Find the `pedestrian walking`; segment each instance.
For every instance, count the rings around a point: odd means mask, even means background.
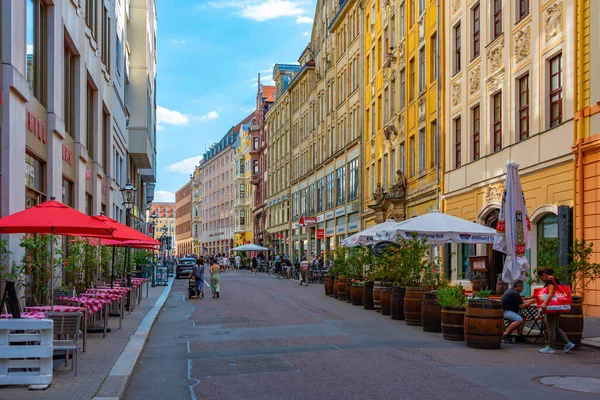
[[[559,326],[560,314],[547,313],[547,308],[548,304],[553,297],[557,286],[561,283],[553,276],[554,272],[554,268],[539,268],[537,272],[538,277],[545,283],[544,287],[548,289],[548,293],[546,298],[540,307],[544,316],[544,333],[546,345],[544,348],[539,350],[540,353],[549,354],[555,354],[554,346],[555,348],[556,335],[558,335],[565,344],[563,351],[566,353],[573,349],[575,346],[569,339]]]
[[[235,256],[235,267],[237,271],[239,271],[241,266],[241,258],[239,254]]]
[[[299,281],[300,285],[302,286],[303,281],[307,287],[308,285],[308,276],[309,264],[305,257],[303,257],[301,262],[300,265],[300,269],[301,277]]]
[[[211,276],[210,280],[211,284],[211,289],[213,294],[213,298],[217,298],[217,300],[220,296],[220,276],[221,268],[218,264],[216,259],[214,259],[209,271]]]
[[[196,264],[192,272],[194,276],[195,282],[196,295],[197,295],[199,299],[203,299],[203,289],[204,279],[203,275],[204,273],[204,269],[203,260],[199,258],[196,260]]]
[[[252,271],[255,276],[256,274],[258,262],[257,258],[255,257],[253,257],[252,260]]]

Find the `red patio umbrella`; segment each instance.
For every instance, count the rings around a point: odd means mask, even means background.
[[[0,234],[31,233],[48,234],[52,235],[51,242],[51,261],[52,265],[51,274],[51,308],[53,311],[54,295],[54,235],[81,236],[90,236],[102,238],[110,238],[115,229],[102,222],[76,210],[62,203],[57,201],[52,197],[50,201],[45,202],[25,210],[0,218]]]

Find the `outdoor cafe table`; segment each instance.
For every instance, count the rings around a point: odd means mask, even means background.
[[[107,299],[99,298],[93,298],[82,296],[81,295],[77,297],[64,297],[62,296],[57,299],[64,301],[71,301],[76,302],[80,304],[87,309],[88,313],[88,317],[94,318],[94,317],[104,306],[105,310],[105,317],[103,333],[103,337],[106,337],[107,326],[108,322],[108,306],[111,302]],[[93,319],[91,322],[93,327]]]
[[[65,305],[54,305],[52,311],[52,306],[32,306],[26,307],[26,312],[40,312],[45,314],[47,312],[83,312],[83,329],[82,340],[83,342],[82,351],[86,353],[87,335],[87,321],[88,309],[84,307],[71,306]]]
[[[119,329],[123,328],[122,327],[122,322],[123,300],[124,296],[125,296],[123,292],[120,293],[112,291],[109,292],[102,289],[88,289],[85,293],[81,293],[79,297],[83,297],[91,299],[95,298],[102,299],[106,302],[105,317],[105,327],[108,320],[109,306],[118,301],[119,303],[120,314],[119,317]]]
[[[46,317],[46,313],[44,312],[40,312],[34,311],[32,312],[21,312],[20,315],[22,319],[45,319]],[[0,319],[11,319],[13,318],[12,314],[0,314]]]

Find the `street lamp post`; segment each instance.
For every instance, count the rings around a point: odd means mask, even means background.
[[[135,195],[137,190],[129,180],[124,187],[120,189],[123,197],[123,205],[126,209],[126,225],[131,227],[131,211],[135,204]],[[127,286],[131,288],[131,279],[132,275],[130,269],[130,262],[128,256],[126,261],[127,267]],[[129,248],[127,248],[127,252],[129,253]]]
[[[155,253],[153,249],[152,251],[152,281],[151,286],[154,287],[156,286],[155,281]],[[155,239],[155,235],[156,221],[158,217],[154,211],[153,209],[153,212],[150,218],[152,221],[152,234],[153,239]]]

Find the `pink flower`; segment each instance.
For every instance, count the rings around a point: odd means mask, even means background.
[[[353,279],[352,278],[351,283],[354,283],[356,281]]]

